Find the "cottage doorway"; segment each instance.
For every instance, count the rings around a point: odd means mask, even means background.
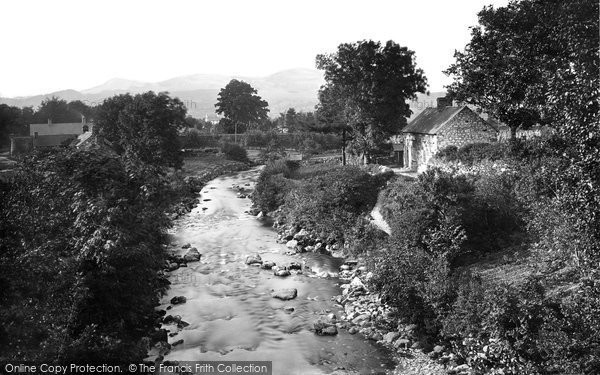
[[[404,167],[404,152],[402,151],[394,151],[394,160],[395,164],[399,165],[400,168]]]

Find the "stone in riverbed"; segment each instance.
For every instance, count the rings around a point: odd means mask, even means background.
[[[293,299],[297,297],[297,289],[293,288],[285,288],[287,289],[282,289],[275,291],[272,292],[271,295],[273,298],[277,298],[283,300],[289,300]]]
[[[383,340],[387,343],[390,344],[394,342],[400,335],[398,332],[390,332],[383,336]]]
[[[286,247],[292,249],[296,249],[294,248],[298,245],[298,241],[296,240],[290,240],[286,243]]]
[[[301,232],[296,233],[293,237],[294,240],[301,241],[305,240],[309,235],[308,230],[307,232],[304,228],[299,231]]]
[[[287,306],[283,308],[284,312],[289,313],[291,313],[295,311],[295,308],[291,306]]]
[[[272,267],[275,276],[285,277],[291,275],[290,271],[285,267],[281,267],[275,266],[276,267]]]
[[[186,262],[190,262],[199,261],[201,257],[201,255],[197,249],[198,248],[193,247],[191,248],[190,248],[184,256],[183,258]]]
[[[183,245],[182,248],[183,249],[187,249],[191,247],[191,244],[189,243],[187,243]]]
[[[247,265],[258,264],[262,264],[263,262],[259,254],[254,254],[256,255],[251,255],[247,257],[245,262]]]
[[[171,304],[175,305],[180,304],[182,304],[186,302],[187,300],[185,296],[175,296],[170,300]]]
[[[261,266],[262,269],[267,269],[267,270],[271,269],[276,266],[276,263],[271,261],[264,261]]]
[[[316,334],[322,336],[330,336],[335,335],[338,333],[336,325],[332,323],[322,319],[320,319],[315,322],[314,321],[313,327],[315,331]]]
[[[169,263],[168,270],[168,271],[172,271],[176,270],[180,267],[178,263],[172,262],[174,263]]]
[[[285,267],[289,270],[300,270],[302,269],[302,265],[300,263],[296,262],[291,262]]]
[[[179,340],[178,340],[174,342],[171,344],[173,347],[179,345],[183,343],[184,341],[185,340],[181,339]]]

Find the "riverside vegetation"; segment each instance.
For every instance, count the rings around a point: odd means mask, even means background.
[[[223,145],[218,156],[210,152],[202,156],[184,159],[177,145],[177,130],[183,123],[185,111],[181,102],[166,95],[149,92],[135,96],[123,95],[109,99],[97,109],[95,135],[111,134],[102,124],[119,124],[110,136],[120,135],[119,142],[111,147],[93,147],[88,150],[61,148],[35,152],[22,158],[12,172],[10,180],[0,184],[0,270],[0,359],[82,363],[100,361],[108,363],[139,362],[147,356],[148,348],[160,337],[155,337],[162,320],[155,308],[169,283],[162,270],[167,266],[167,231],[173,218],[191,209],[196,203],[196,192],[209,180],[221,173],[247,168],[245,153],[236,146]]]
[[[547,374],[552,373],[594,374],[600,372],[599,311],[600,294],[597,281],[598,207],[580,192],[580,181],[573,179],[573,163],[567,158],[573,147],[557,134],[552,138],[443,149],[436,157],[436,165],[414,180],[385,174],[370,174],[366,169],[323,164],[311,166],[282,161],[271,162],[261,173],[253,197],[257,210],[271,213],[282,239],[294,251],[328,251],[338,256],[363,260],[367,267],[358,267],[352,260],[343,266],[339,275],[343,283],[344,294],[337,299],[345,309],[341,326],[392,346],[402,352],[411,347],[422,349],[453,373]],[[392,229],[389,236],[370,225],[367,217],[377,200],[379,190],[382,214]]]

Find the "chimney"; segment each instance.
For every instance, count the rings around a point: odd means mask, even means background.
[[[451,107],[452,105],[452,100],[450,97],[444,96],[446,97],[441,97],[437,98],[437,107],[438,109],[442,109],[445,107]]]

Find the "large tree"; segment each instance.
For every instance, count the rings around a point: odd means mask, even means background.
[[[267,102],[257,95],[257,90],[246,82],[233,79],[225,87],[220,90],[215,106],[217,109],[217,113],[224,116],[221,126],[225,131],[230,132],[242,133],[253,126],[257,126],[268,118],[267,115],[269,111]]]
[[[552,124],[556,125],[570,113],[577,112],[576,116],[582,121],[597,112],[598,78],[598,2],[593,0],[575,0],[567,1],[513,0],[507,6],[498,8],[486,7],[478,14],[479,24],[471,29],[471,40],[462,51],[455,51],[456,62],[445,71],[455,79],[448,89],[459,100],[476,105],[508,125],[513,137],[519,127],[526,128],[536,123]]]
[[[94,133],[103,137],[118,147],[119,151],[131,159],[158,166],[181,167],[183,162],[178,134],[179,130],[186,127],[186,109],[183,103],[177,98],[172,98],[166,93],[155,93],[151,91],[133,96],[129,94],[115,96],[107,99],[97,108],[94,129]]]
[[[54,96],[50,98],[45,98],[35,112],[34,120],[39,123],[44,123],[50,120],[55,123],[60,123],[81,122],[82,118],[81,110],[85,107],[86,111],[90,110],[88,106],[79,101],[69,103],[65,100]]]
[[[317,55],[316,64],[318,69],[324,70],[326,84],[320,88],[318,110],[321,114],[320,118],[330,121],[336,127],[349,136],[350,144],[355,153],[362,156],[367,163],[370,155],[389,139],[391,135],[399,133],[406,124],[406,119],[412,114],[406,100],[415,98],[415,92],[426,92],[426,79],[422,70],[415,66],[414,52],[390,40],[384,45],[378,42],[364,40],[353,43],[345,43],[338,46],[337,53]]]
[[[10,143],[10,136],[20,136],[27,135],[28,133],[27,125],[31,122],[33,116],[31,107],[20,108],[4,104],[0,104],[0,147],[7,147]]]

